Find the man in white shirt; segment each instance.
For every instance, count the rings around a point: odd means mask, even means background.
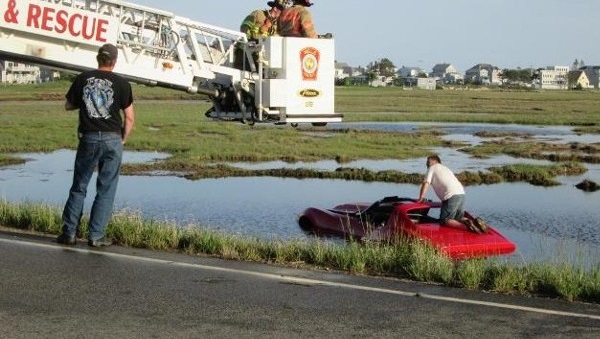
[[[442,201],[442,205],[440,213],[440,225],[463,227],[466,226],[471,230],[471,225],[465,224],[465,220],[463,220],[465,195],[464,187],[449,168],[441,164],[440,156],[434,155],[428,156],[426,165],[428,169],[424,180],[421,186],[418,201],[421,202],[425,199],[429,187],[432,186],[438,198]]]

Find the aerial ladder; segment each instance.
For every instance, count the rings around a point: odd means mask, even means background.
[[[204,114],[209,118],[254,123],[296,124],[303,123],[318,125],[342,121],[342,115],[334,112],[334,39],[317,39],[282,37],[269,37],[256,41],[249,41],[244,33],[191,20],[169,12],[116,0],[0,0],[0,59],[29,63],[72,72],[80,72],[98,67],[95,59],[99,47],[106,43],[113,43],[119,50],[119,59],[113,71],[136,83],[204,94],[212,101],[213,107]]]

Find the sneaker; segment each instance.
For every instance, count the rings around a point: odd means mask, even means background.
[[[69,236],[65,234],[62,234],[56,238],[56,242],[60,244],[69,245],[76,245],[77,243],[76,237],[74,236]]]
[[[468,219],[464,218],[466,219],[462,219],[461,221],[466,227],[469,231],[477,233],[480,233],[479,229],[474,223],[472,220]]]
[[[484,222],[482,218],[477,217],[476,219],[475,217],[475,222],[474,222],[476,227],[483,233],[487,232],[488,228],[487,224]]]
[[[102,238],[94,240],[90,239],[89,241],[88,239],[88,245],[92,247],[106,247],[112,245],[112,240],[102,237]]]

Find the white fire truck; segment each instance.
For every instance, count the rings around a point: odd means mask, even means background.
[[[118,46],[120,58],[114,71],[135,83],[176,89],[188,92],[205,94],[212,100],[213,106],[206,114],[209,118],[247,122],[266,122],[280,124],[312,123],[318,125],[342,121],[342,115],[334,112],[334,40],[274,37],[264,38],[257,42],[249,42],[245,34],[180,17],[168,12],[117,0],[0,0],[0,58],[21,62],[31,63],[74,72],[97,68],[95,57],[100,46],[108,42]]]

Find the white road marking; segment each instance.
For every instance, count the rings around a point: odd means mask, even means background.
[[[409,292],[397,290],[364,286],[351,284],[332,282],[329,281],[296,277],[267,273],[198,264],[187,263],[168,260],[144,257],[108,252],[72,247],[68,247],[17,240],[0,238],[0,242],[57,250],[63,250],[67,249],[74,252],[85,253],[90,253],[123,259],[193,268],[220,272],[242,274],[272,280],[287,282],[305,285],[324,286],[334,287],[380,293],[410,297],[416,297],[447,302],[477,305],[527,312],[568,317],[585,318],[596,320],[600,320],[600,316],[589,314],[560,311],[535,307],[531,307],[509,304],[434,295],[415,292]]]

